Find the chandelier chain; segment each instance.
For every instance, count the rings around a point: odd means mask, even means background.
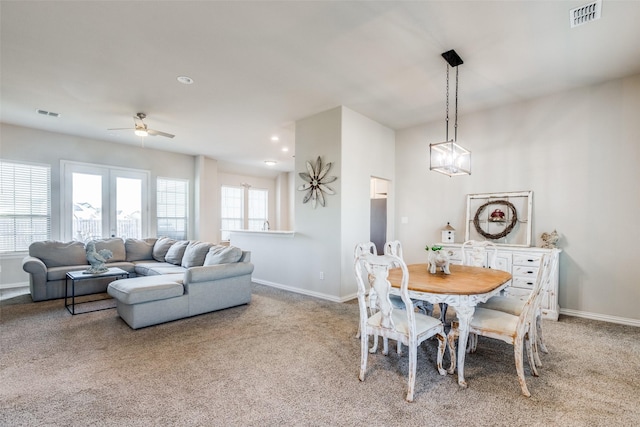
[[[454,141],[457,141],[457,137],[458,117],[458,72],[459,69],[456,65],[456,69],[455,96],[455,112],[454,133]]]
[[[445,141],[449,140],[448,136],[449,126],[449,66],[447,62],[446,69],[446,137]]]

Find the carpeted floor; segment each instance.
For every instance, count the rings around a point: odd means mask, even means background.
[[[111,310],[72,316],[64,308],[63,300],[34,303],[25,295],[0,302],[0,426],[170,425],[187,426],[342,426],[371,425],[572,426],[640,425],[640,328],[562,316],[559,322],[543,322],[550,354],[544,355],[540,378],[526,375],[532,398],[521,396],[515,370],[511,345],[480,337],[478,353],[467,356],[465,371],[469,389],[458,388],[455,375],[439,376],[435,368],[436,342],[426,341],[419,352],[415,403],[406,403],[407,356],[371,354],[366,382],[359,382],[359,342],[356,338],[358,311],[357,303],[334,303],[254,284],[252,304],[134,331]]]

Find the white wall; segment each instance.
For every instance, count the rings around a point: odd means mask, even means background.
[[[218,176],[218,170],[217,161],[203,156],[197,156],[195,160],[195,175],[194,192],[196,196],[194,202],[194,234],[200,241],[219,242],[220,238],[221,211],[220,206],[220,186]]]
[[[251,251],[255,268],[253,276],[256,281],[287,289],[336,301],[348,300],[355,296],[356,288],[353,270],[353,251],[356,243],[369,240],[370,201],[369,190],[371,175],[392,179],[394,167],[394,131],[344,107],[338,107],[296,122],[296,186],[303,184],[297,173],[306,170],[306,161],[314,163],[319,155],[324,163],[331,162],[332,166],[328,174],[339,178],[328,185],[336,191],[336,195],[326,195],[326,207],[318,205],[314,210],[310,202],[303,204],[304,192],[295,191],[295,236],[289,236],[240,233],[232,233],[231,243]],[[389,220],[393,221],[393,211],[391,207]]]
[[[323,162],[332,162],[332,167],[329,173],[339,178],[331,184],[337,195],[327,196],[325,208],[319,205],[313,210],[310,201],[303,205],[302,201],[305,193],[297,190],[293,193],[295,214],[294,236],[235,233],[231,234],[231,244],[252,252],[252,261],[255,266],[253,277],[255,281],[331,300],[339,300],[341,279],[340,260],[340,218],[342,181],[340,151],[342,114],[340,108],[335,108],[296,122],[296,152],[294,186],[296,187],[303,183],[297,172],[307,172],[306,161],[314,163],[319,155]]]
[[[399,131],[396,135],[396,235],[403,243],[407,262],[425,262],[424,245],[440,241],[440,230],[448,221],[457,230],[456,241],[464,240],[466,194],[527,190],[533,190],[533,241],[539,242],[540,233],[556,229],[562,235],[559,245],[563,250],[561,257],[559,301],[563,312],[613,320],[619,318],[640,320],[640,287],[635,268],[640,254],[637,245],[640,234],[640,192],[637,187],[640,177],[640,75],[597,85],[459,117],[458,141],[472,152],[472,176],[451,178],[428,170],[428,143],[443,140],[443,121]],[[408,217],[408,224],[401,224],[401,217]],[[460,100],[464,106],[464,90]]]
[[[353,253],[356,243],[370,241],[370,193],[371,177],[383,178],[390,181],[387,203],[388,215],[388,224],[394,224],[394,204],[395,200],[393,183],[395,167],[395,136],[394,131],[358,113],[343,107],[342,134],[342,192],[341,196],[342,252],[341,264],[342,274],[342,282],[341,297],[356,295],[357,287],[353,269]],[[393,240],[393,227],[387,236],[389,240]]]

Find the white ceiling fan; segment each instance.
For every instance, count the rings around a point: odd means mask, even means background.
[[[139,112],[133,117],[134,121],[134,128],[111,128],[106,130],[133,130],[136,135],[141,137],[145,137],[149,135],[154,136],[163,136],[169,138],[174,138],[175,135],[168,133],[152,129],[149,129],[143,120],[146,118],[146,113]]]

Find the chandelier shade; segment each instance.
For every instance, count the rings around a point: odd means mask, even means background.
[[[452,140],[438,143],[430,144],[430,170],[435,171],[450,176],[471,175],[471,152]]]

